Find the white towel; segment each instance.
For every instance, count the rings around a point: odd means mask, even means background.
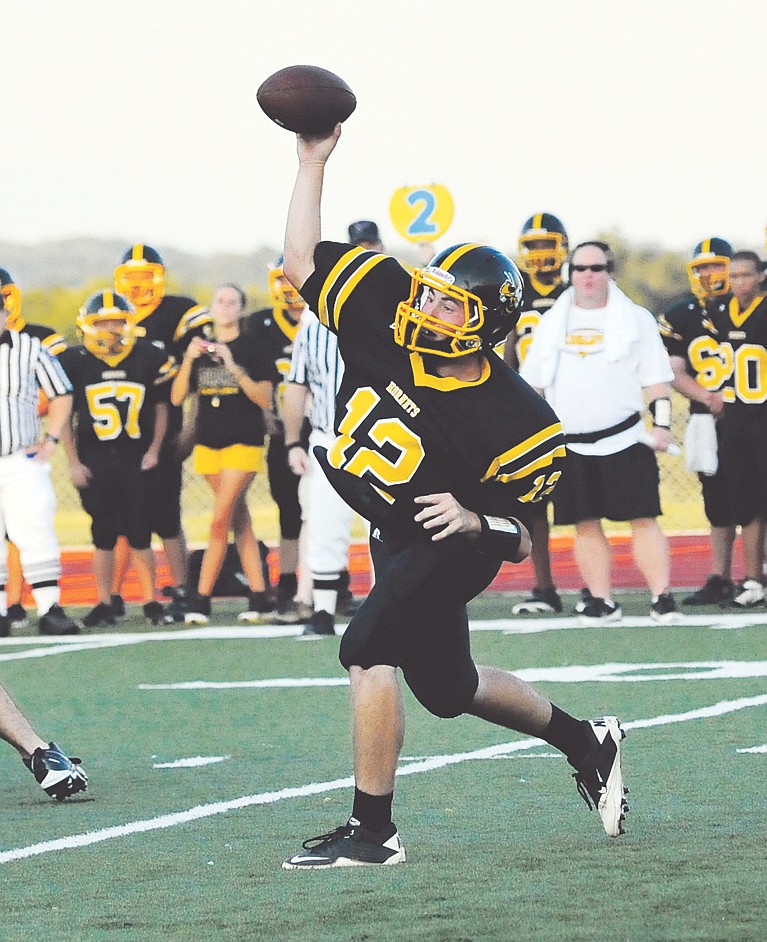
[[[608,290],[608,304],[601,310],[604,318],[605,356],[606,362],[616,362],[623,358],[639,336],[636,317],[643,316],[644,309],[635,304],[612,280]],[[534,385],[546,388],[552,384],[556,374],[559,356],[564,345],[568,326],[570,308],[574,301],[574,290],[571,286],[563,293],[540,321],[537,327],[534,342],[540,351],[541,382]]]
[[[688,470],[695,473],[701,473],[707,476],[713,476],[718,471],[718,451],[715,418],[707,413],[694,413],[689,416],[685,432],[684,444],[685,450],[685,463]]]

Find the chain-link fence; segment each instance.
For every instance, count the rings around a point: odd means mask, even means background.
[[[683,456],[660,455],[662,505],[665,513],[660,521],[666,533],[705,530],[709,527],[703,511],[698,478],[685,469]],[[77,492],[71,482],[67,462],[63,449],[58,449],[53,464],[53,480],[58,499],[57,529],[62,545],[90,545],[90,520],[82,510]],[[193,544],[206,544],[212,510],[212,493],[205,480],[193,472],[191,460],[185,462],[182,501],[184,525],[188,541]],[[266,475],[258,475],[248,492],[248,502],[257,535],[267,543],[275,544],[279,538],[277,509],[270,495]],[[686,400],[674,393],[674,438],[682,443],[687,412]],[[355,538],[364,538],[364,528],[359,521],[355,527]]]

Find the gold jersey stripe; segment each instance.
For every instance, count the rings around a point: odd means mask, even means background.
[[[334,323],[337,332],[339,325],[339,321],[342,307],[359,282],[369,273],[369,271],[379,263],[385,260],[386,256],[378,254],[373,256],[365,261],[347,280],[339,292],[334,305]]]
[[[495,476],[501,467],[511,463],[526,454],[533,449],[549,441],[562,433],[561,423],[557,422],[544,429],[520,443],[513,448],[494,459],[482,479],[483,482]]]
[[[182,317],[179,321],[174,334],[174,341],[178,341],[181,337],[185,336],[188,331],[203,324],[212,323],[212,318],[207,308],[202,305],[193,305]]]
[[[566,457],[566,450],[564,445],[560,445],[541,456],[518,470],[508,474],[498,474],[495,479],[505,483],[509,481],[522,479],[543,468],[550,466],[555,458],[562,458]]]
[[[330,292],[343,269],[355,258],[362,254],[365,251],[357,246],[344,254],[341,257],[326,277],[320,294],[317,314],[321,322],[325,327],[329,327],[330,322],[327,299]]]

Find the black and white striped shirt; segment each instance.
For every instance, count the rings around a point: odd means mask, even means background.
[[[323,327],[317,317],[307,310],[303,316],[301,328],[295,338],[288,381],[307,386],[312,394],[312,405],[310,419],[313,428],[328,433],[333,433],[335,413],[335,398],[344,373],[344,365],[339,353],[335,334]]]
[[[40,427],[38,412],[38,389],[41,388],[49,399],[72,393],[72,386],[59,362],[44,349],[39,338],[7,329],[0,337],[0,455],[6,456],[27,448],[39,441]]]

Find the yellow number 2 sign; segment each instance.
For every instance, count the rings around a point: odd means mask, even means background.
[[[403,186],[395,191],[390,201],[390,217],[398,233],[410,241],[417,243],[436,241],[446,232],[452,221],[454,213],[454,205],[450,192],[441,184],[432,184],[424,186]]]

